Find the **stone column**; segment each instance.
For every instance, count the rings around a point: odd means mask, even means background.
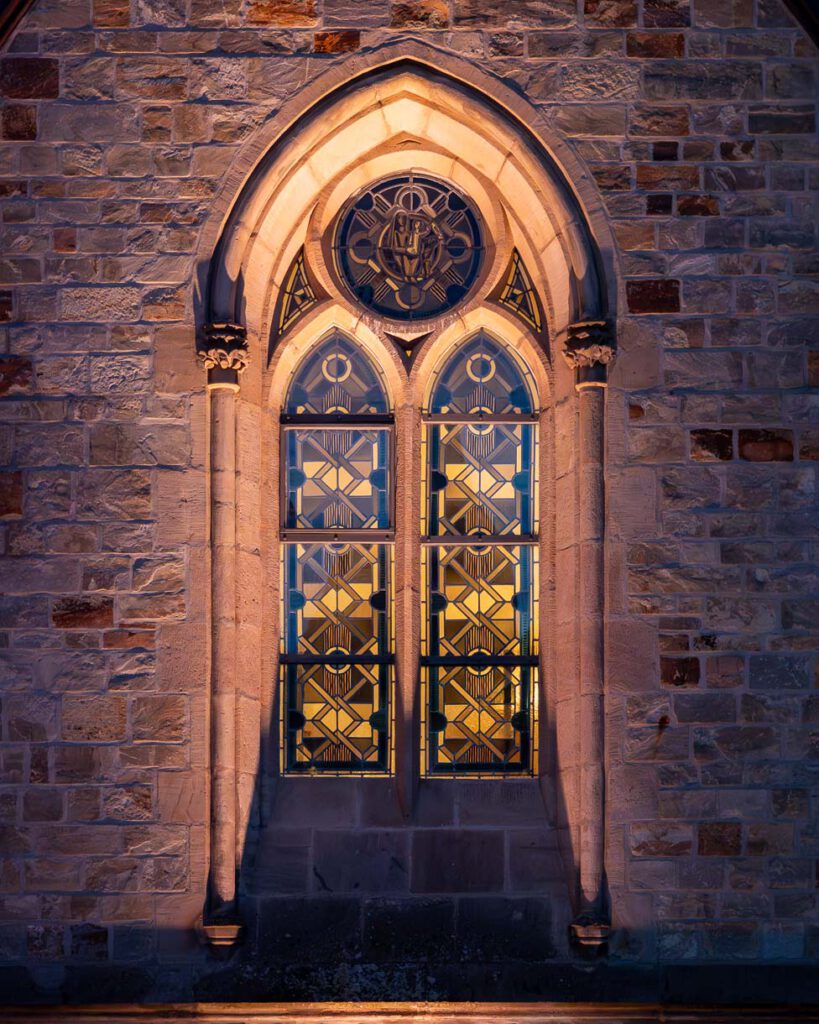
[[[596,952],[605,946],[611,928],[605,883],[605,770],[604,643],[604,543],[605,519],[604,460],[604,421],[607,368],[614,355],[610,328],[606,321],[589,321],[570,325],[564,355],[575,371],[578,406],[578,452],[579,494],[578,525],[580,669],[579,714],[581,773],[580,806],[580,912],[572,927],[573,940],[585,951]]]
[[[239,938],[240,929],[236,899],[237,860],[236,698],[235,694],[237,625],[236,616],[236,401],[241,373],[247,366],[248,353],[245,328],[232,324],[209,324],[204,327],[204,342],[197,352],[207,370],[210,412],[211,558],[211,800],[210,889],[204,929],[208,941],[214,946],[229,946]]]

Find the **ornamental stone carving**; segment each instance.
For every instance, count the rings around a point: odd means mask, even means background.
[[[203,331],[204,337],[197,351],[198,357],[208,371],[231,371],[237,375],[246,369],[249,359],[249,353],[245,326],[228,323],[212,323],[205,325]]]
[[[564,358],[571,367],[576,370],[588,369],[597,365],[606,366],[614,360],[616,352],[614,344],[612,326],[607,320],[593,320],[580,322],[569,325],[566,342],[563,351]]]

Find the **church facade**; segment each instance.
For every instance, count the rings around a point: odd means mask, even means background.
[[[767,0],[40,0],[14,6],[1,59],[0,430],[2,733],[0,737],[0,979],[5,1002],[231,999],[561,999],[803,1002],[819,998],[819,367],[817,33],[809,11]]]

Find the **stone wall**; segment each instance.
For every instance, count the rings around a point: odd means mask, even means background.
[[[207,542],[205,379],[194,357],[193,302],[199,232],[241,146],[307,83],[338,62],[411,36],[435,48],[442,69],[452,55],[474,62],[525,96],[573,146],[600,190],[621,250],[620,355],[608,391],[608,874],[615,928],[609,964],[808,963],[819,954],[819,699],[816,695],[819,624],[817,465],[819,458],[819,291],[815,231],[819,171],[815,113],[817,52],[778,0],[583,0],[371,0],[36,0],[0,58],[1,277],[0,482],[3,676],[0,810],[0,950],[9,998],[94,997],[108,978],[108,996],[191,994],[194,974],[211,972],[191,930],[203,906],[207,867]],[[418,945],[432,959],[539,961],[555,953],[550,941],[471,948],[469,917],[437,904],[419,919]],[[354,920],[347,958],[367,962],[379,920],[390,949],[389,902]],[[272,982],[274,991],[384,992],[335,974],[316,988]],[[270,957],[323,947],[271,938],[269,918],[261,931]],[[420,995],[455,991],[428,967],[427,979],[394,991]],[[505,846],[498,892],[514,893],[513,847]],[[311,926],[325,940],[338,918],[326,910]],[[493,989],[485,974],[469,975],[467,994]],[[448,818],[418,827],[465,826],[455,802]],[[455,941],[442,952],[429,931],[430,920]],[[520,927],[539,929],[537,906]]]

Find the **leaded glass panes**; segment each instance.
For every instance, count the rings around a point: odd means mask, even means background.
[[[541,334],[543,327],[543,318],[539,298],[518,250],[514,248],[503,286],[498,297],[498,302],[513,312],[536,333]]]
[[[390,545],[316,544],[286,544],[284,548],[285,604],[285,631],[281,671],[286,705],[284,728],[289,771],[382,772],[389,770],[392,663],[392,549]]]
[[[289,529],[300,527],[308,529],[364,529],[389,527],[389,429],[375,429],[305,428],[288,430],[285,435],[287,500],[285,526]]]
[[[289,773],[385,773],[391,770],[392,683],[393,678],[392,509],[391,472],[392,422],[385,390],[371,361],[346,337],[334,336],[310,351],[294,375],[282,418],[283,482],[283,629],[281,654],[283,767]]]
[[[405,321],[434,317],[452,308],[467,296],[479,273],[482,261],[483,241],[479,213],[467,196],[446,181],[412,173],[377,181],[351,200],[340,214],[333,242],[338,274],[358,302],[384,317]]]
[[[326,657],[343,661],[350,657],[387,657],[391,652],[390,616],[391,588],[391,545],[320,544],[288,543],[285,547],[285,653],[294,656]]]
[[[279,297],[274,319],[276,334],[278,338],[299,321],[318,301],[315,292],[308,276],[303,247],[297,254],[287,272]]]
[[[446,534],[475,536],[532,534],[536,529],[536,503],[532,500],[537,486],[536,464],[533,459],[535,448],[535,424],[516,422],[495,423],[491,422],[429,424],[424,441],[430,456],[425,460],[428,500],[425,505],[425,533],[431,536]]]
[[[535,771],[538,646],[537,624],[538,566],[537,529],[538,473],[535,393],[531,377],[509,350],[481,333],[459,347],[435,377],[423,438],[424,473],[422,634],[423,752],[425,772],[431,775],[531,774]]]
[[[389,409],[385,388],[370,360],[355,344],[342,335],[334,335],[310,352],[299,367],[289,389],[285,410],[286,415],[323,415],[337,417],[389,413]]]
[[[430,414],[460,414],[476,418],[510,414],[532,414],[534,410],[533,396],[534,389],[530,374],[524,370],[510,352],[485,334],[479,333],[461,348],[456,359],[452,359],[436,374],[428,409]]]

